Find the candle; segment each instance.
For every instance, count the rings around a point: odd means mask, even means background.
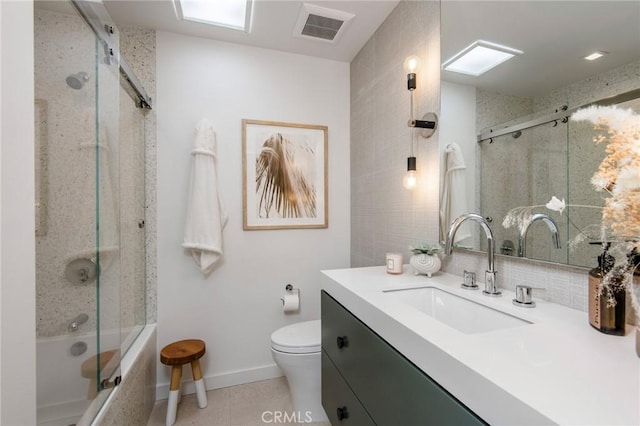
[[[402,274],[403,258],[402,254],[398,253],[386,253],[386,269],[387,273],[392,274]]]

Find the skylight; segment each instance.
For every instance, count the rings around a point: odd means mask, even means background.
[[[477,40],[455,55],[443,64],[443,69],[446,70],[474,76],[478,76],[515,56],[523,53],[522,51],[497,44],[481,40]]]
[[[249,32],[252,4],[252,0],[173,0],[176,13],[179,19],[199,22],[211,25]]]
[[[586,60],[592,61],[600,58],[604,56],[607,52],[600,51],[596,51],[587,56],[584,57],[585,61]]]

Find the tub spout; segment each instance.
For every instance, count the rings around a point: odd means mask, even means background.
[[[68,325],[68,331],[70,332],[74,332],[78,330],[81,325],[88,321],[89,318],[87,314],[83,313],[77,316],[71,320],[71,321]]]
[[[485,274],[485,289],[483,290],[483,294],[491,296],[500,296],[501,292],[498,290],[496,278],[496,272],[494,268],[494,237],[487,221],[480,215],[472,213],[464,214],[455,219],[450,226],[446,237],[445,252],[446,255],[452,255],[453,251],[453,243],[455,235],[459,227],[467,220],[471,220],[480,224],[487,238],[487,250],[488,268]]]

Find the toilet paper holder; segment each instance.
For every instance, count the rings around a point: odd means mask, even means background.
[[[286,292],[287,292],[291,294],[296,294],[300,295],[300,289],[298,288],[294,288],[292,284],[286,284],[285,288]]]
[[[290,283],[285,286],[286,294],[281,298],[283,309],[287,312],[298,312],[299,308],[300,289],[294,288]]]

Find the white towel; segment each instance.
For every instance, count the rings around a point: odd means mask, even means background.
[[[187,205],[187,211],[183,247],[190,249],[196,263],[205,275],[211,272],[223,254],[222,245],[222,231],[227,221],[227,214],[222,204],[218,190],[216,167],[216,136],[211,123],[206,119],[201,119],[197,125],[193,154],[193,161]]]
[[[466,167],[461,150],[458,144],[452,143],[446,146],[444,157],[445,170],[443,188],[440,206],[440,220],[441,238],[444,239],[452,221],[462,214],[471,212],[468,207],[466,181],[465,175]],[[461,245],[470,245],[472,241],[465,241],[472,236],[467,224],[465,223],[459,228],[454,239],[454,243]]]

